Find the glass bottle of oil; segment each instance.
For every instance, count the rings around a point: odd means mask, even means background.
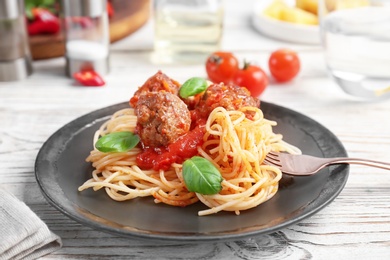
[[[219,49],[221,44],[223,27],[223,0],[154,0],[155,35],[154,44],[155,50],[153,58],[155,62],[160,63],[185,62],[204,62],[205,58],[211,53]]]

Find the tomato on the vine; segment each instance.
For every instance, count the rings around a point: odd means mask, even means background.
[[[300,69],[300,60],[296,52],[292,50],[286,49],[280,49],[273,52],[270,57],[268,62],[270,73],[274,77],[276,81],[282,82],[286,82],[294,78],[298,73]]]
[[[237,71],[233,77],[232,80],[233,83],[239,86],[247,88],[251,93],[252,97],[257,97],[264,91],[268,84],[268,78],[266,74],[260,67],[246,63],[242,69],[237,70]]]
[[[206,62],[206,71],[209,78],[212,82],[217,83],[222,82],[226,84],[229,83],[232,77],[238,69],[239,63],[236,57],[232,53],[228,52],[213,52],[208,58]]]

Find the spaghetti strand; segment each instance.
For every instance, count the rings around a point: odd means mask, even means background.
[[[139,147],[123,153],[103,153],[94,148],[86,159],[95,168],[92,173],[92,177],[79,187],[79,191],[91,188],[95,190],[104,190],[111,199],[118,201],[130,200],[138,197],[153,196],[156,203],[163,203],[174,206],[186,206],[200,201],[209,208],[197,213],[202,216],[223,211],[231,211],[238,215],[241,211],[255,207],[273,197],[278,190],[278,183],[282,176],[281,172],[278,168],[261,163],[269,151],[283,151],[291,153],[300,153],[299,149],[283,141],[281,134],[275,134],[272,129],[276,122],[265,119],[261,109],[254,107],[246,107],[233,111],[228,111],[220,106],[212,111],[207,120],[205,127],[206,131],[203,137],[203,144],[197,148],[199,155],[212,162],[220,172],[223,178],[221,191],[214,195],[203,195],[188,191],[185,185],[182,174],[182,165],[174,162],[167,171],[144,170],[138,167],[136,161],[137,155],[143,151]],[[124,131],[134,131],[138,120],[133,109],[128,108],[115,112],[110,119],[103,123],[94,136],[93,142],[95,143],[99,137],[113,132]]]

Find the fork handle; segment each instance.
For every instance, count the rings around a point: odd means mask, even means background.
[[[388,163],[377,161],[365,159],[353,158],[348,158],[340,157],[338,158],[329,158],[325,163],[324,167],[328,165],[335,164],[347,163],[348,164],[357,164],[361,165],[370,166],[383,169],[390,170],[390,163]]]

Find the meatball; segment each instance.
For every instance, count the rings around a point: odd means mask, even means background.
[[[158,147],[165,146],[176,141],[181,136],[185,134],[189,131],[191,123],[190,113],[187,107],[179,97],[169,92],[148,92],[139,96],[139,99],[135,108],[135,113],[137,116],[137,132],[139,135],[144,146]]]
[[[206,117],[211,113],[211,111],[217,107],[223,107],[227,110],[236,110],[242,107],[248,106],[259,107],[260,103],[260,100],[256,98],[251,96],[249,91],[245,88],[231,84],[226,85],[222,83],[210,85],[198,103],[197,108],[201,116]]]
[[[177,94],[180,87],[180,84],[176,81],[170,78],[165,74],[160,71],[159,70],[156,74],[151,77],[140,87],[138,89],[134,94],[134,95],[130,100],[129,104],[133,107],[135,107],[137,102],[138,102],[139,96],[147,92],[157,92],[162,91],[169,92],[175,94]]]

